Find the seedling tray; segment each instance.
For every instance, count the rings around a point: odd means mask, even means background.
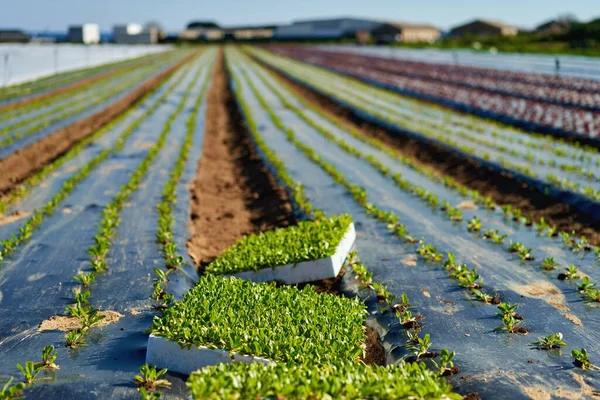
[[[175,372],[188,375],[197,370],[207,366],[217,365],[223,363],[241,362],[248,363],[259,362],[265,364],[270,362],[268,359],[241,354],[224,350],[192,345],[183,347],[179,343],[157,335],[151,334],[148,340],[146,356],[146,363],[161,368],[166,368],[171,372]]]
[[[356,239],[355,225],[351,222],[346,233],[338,245],[335,252],[332,256],[311,261],[306,261],[295,264],[264,268],[257,271],[245,271],[236,273],[230,275],[242,279],[246,279],[255,282],[261,282],[276,281],[287,284],[295,284],[333,278],[337,277],[348,254],[352,248]]]

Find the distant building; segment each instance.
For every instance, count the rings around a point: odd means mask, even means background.
[[[27,43],[30,39],[29,35],[24,32],[20,30],[14,29],[0,29],[0,43],[14,42],[19,43]]]
[[[568,31],[571,27],[576,21],[571,19],[553,19],[542,24],[536,27],[535,30],[536,33],[545,34],[560,34]]]
[[[227,27],[219,27],[216,23],[210,22],[195,22],[188,24],[187,29],[179,34],[180,40],[197,41],[210,41],[233,40],[243,41],[246,40],[262,40],[271,38],[273,36],[276,26],[272,25],[264,26],[249,26]]]
[[[440,39],[441,35],[441,30],[431,25],[421,24],[399,23],[391,22],[384,23],[370,32],[370,36],[375,42],[380,43],[405,42],[423,42],[432,43]]]
[[[154,44],[158,42],[159,34],[158,30],[154,27],[144,28],[138,24],[129,24],[125,25],[118,25],[113,27],[113,41],[118,44]]]
[[[274,25],[270,25],[266,26],[265,25],[261,26],[249,26],[229,27],[224,29],[226,37],[235,40],[260,40],[269,39],[274,36],[275,29],[278,27]]]
[[[94,44],[98,44],[100,41],[100,30],[98,24],[83,24],[85,25],[73,26],[69,26],[67,36],[67,41],[73,43]]]
[[[496,21],[478,19],[454,28],[449,32],[449,37],[455,38],[470,37],[508,36],[513,36],[518,34],[518,28]]]
[[[287,40],[327,39],[356,38],[357,33],[366,31],[370,32],[374,29],[382,25],[381,21],[353,18],[339,18],[335,19],[309,20],[296,21],[289,25],[278,26],[275,30],[274,39]]]

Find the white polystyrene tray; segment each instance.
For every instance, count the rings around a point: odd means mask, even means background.
[[[146,363],[161,368],[166,368],[172,372],[176,372],[188,375],[197,370],[207,366],[217,365],[222,363],[241,362],[248,363],[259,362],[266,364],[270,362],[269,360],[259,357],[244,355],[221,349],[208,348],[203,346],[199,347],[193,345],[189,348],[180,346],[177,342],[172,341],[164,337],[158,336],[151,334],[148,341],[146,357]]]
[[[354,244],[356,238],[355,227],[351,222],[346,233],[338,245],[335,253],[333,256],[312,261],[307,261],[296,264],[289,264],[282,266],[264,268],[257,271],[247,271],[231,274],[231,276],[256,282],[278,281],[287,284],[295,284],[333,278],[337,277],[347,256]]]

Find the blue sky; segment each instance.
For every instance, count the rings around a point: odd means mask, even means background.
[[[285,23],[294,19],[339,16],[358,16],[412,22],[429,22],[444,29],[475,17],[494,18],[523,27],[532,27],[546,19],[565,13],[571,13],[583,20],[600,17],[600,0],[385,0],[166,0],[0,0],[0,28],[12,27],[33,30],[64,30],[69,23],[97,22],[103,31],[109,31],[114,24],[130,22],[144,23],[153,20],[159,21],[170,31],[181,30],[191,19],[213,19],[222,24]]]

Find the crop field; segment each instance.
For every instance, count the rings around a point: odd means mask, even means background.
[[[594,398],[600,395],[600,155],[595,137],[600,131],[598,83],[579,78],[445,65],[436,60],[393,59],[339,49],[296,45],[226,46],[178,48],[0,89],[0,390],[0,398],[164,398],[177,399],[338,398],[509,399]],[[336,278],[291,283],[251,281],[252,274],[337,256],[336,247],[355,231],[355,243]],[[209,354],[207,363],[188,354]],[[166,355],[150,357],[164,345]]]

